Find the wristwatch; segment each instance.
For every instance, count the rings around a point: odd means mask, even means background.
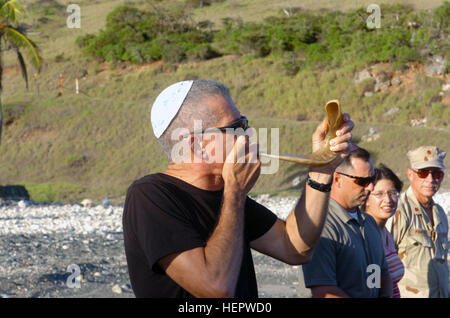
[[[312,188],[319,191],[324,192],[329,192],[331,191],[332,181],[328,184],[325,184],[319,183],[315,181],[310,178],[309,174],[308,173],[307,180],[307,184]]]

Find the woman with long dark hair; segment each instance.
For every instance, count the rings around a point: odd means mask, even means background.
[[[374,218],[380,230],[386,259],[393,284],[393,298],[399,298],[400,294],[399,289],[397,284],[404,275],[404,266],[397,253],[392,235],[389,233],[385,227],[386,221],[396,212],[399,195],[402,189],[403,183],[392,170],[382,164],[380,164],[377,169],[377,175],[374,183],[374,187],[367,199],[363,210]]]

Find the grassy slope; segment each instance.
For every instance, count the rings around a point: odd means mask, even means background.
[[[258,21],[268,16],[275,15],[282,9],[294,8],[298,7],[311,10],[322,9],[345,11],[351,9],[356,9],[362,7],[366,7],[370,4],[375,3],[379,5],[385,3],[391,3],[394,1],[384,0],[374,2],[371,0],[342,0],[338,1],[328,0],[304,0],[300,1],[296,0],[228,0],[217,5],[201,8],[196,11],[196,20],[203,20],[208,19],[219,24],[222,17],[240,17],[246,21]],[[421,0],[396,0],[395,3],[397,3],[409,5],[416,9],[426,9],[433,8],[440,5],[444,1],[440,0],[419,1]]]
[[[5,128],[1,148],[0,178],[2,184],[26,184],[35,199],[61,200],[68,201],[89,197],[99,200],[105,196],[123,201],[125,190],[133,180],[146,174],[163,170],[167,162],[164,155],[152,133],[149,121],[149,107],[158,93],[164,88],[175,81],[194,78],[214,78],[228,85],[238,106],[251,120],[254,127],[280,127],[280,151],[288,153],[305,153],[309,151],[310,136],[317,122],[323,115],[323,106],[328,99],[339,98],[345,112],[350,112],[357,125],[355,129],[356,141],[369,131],[369,127],[376,127],[381,134],[380,140],[360,144],[373,152],[377,162],[385,162],[404,178],[407,149],[424,144],[434,143],[445,149],[450,149],[450,132],[448,128],[412,128],[405,124],[411,119],[433,114],[432,108],[425,113],[417,113],[417,106],[426,103],[431,96],[439,91],[441,80],[422,77],[421,73],[413,78],[413,84],[420,84],[420,90],[401,89],[394,94],[378,93],[369,98],[360,98],[360,89],[352,83],[353,73],[363,67],[356,61],[338,69],[317,71],[303,70],[294,77],[283,76],[279,58],[252,59],[230,56],[199,63],[181,64],[176,71],[159,63],[139,67],[123,65],[112,69],[110,65],[87,61],[81,56],[73,41],[78,35],[95,32],[103,26],[107,13],[121,1],[82,1],[82,30],[66,29],[64,16],[52,16],[50,22],[39,27],[34,38],[42,48],[46,64],[37,81],[31,81],[30,90],[26,92],[18,71],[10,67],[15,61],[7,54],[3,96],[5,118],[18,118]],[[292,179],[306,170],[302,167],[281,162],[277,175],[261,176],[253,192],[275,192],[292,189]],[[220,10],[225,17],[233,12],[210,7],[196,11],[196,18],[213,19]],[[84,94],[74,95],[74,79],[84,69],[89,75],[79,83]],[[65,72],[65,91],[62,97],[55,98],[59,72]],[[258,6],[263,11],[275,3],[286,3],[290,1],[269,1],[240,1]],[[397,105],[401,110],[390,117],[383,116],[383,111]],[[449,115],[448,110],[434,109],[440,117]],[[27,20],[32,23],[37,16],[29,15]],[[230,0],[218,6],[233,5]],[[450,187],[449,177],[444,186]],[[35,83],[39,83],[39,97]],[[300,116],[304,121],[295,121]]]

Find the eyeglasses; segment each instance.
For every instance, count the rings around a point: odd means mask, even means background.
[[[245,131],[249,127],[247,118],[245,117],[247,116],[241,116],[240,119],[234,122],[228,126],[223,127],[213,128],[211,129],[215,129],[226,132],[227,129],[236,129],[241,128]],[[206,131],[209,129],[205,130]]]
[[[362,177],[349,175],[344,173],[338,172],[337,173],[345,176],[354,179],[354,183],[362,187],[367,187],[369,184],[374,183],[375,179],[377,175],[377,170],[375,170],[375,174],[370,177]]]
[[[418,177],[422,179],[427,178],[430,173],[432,174],[432,178],[436,180],[439,180],[443,178],[444,174],[444,172],[440,170],[422,169],[417,170],[411,169],[413,171],[418,175]]]
[[[399,192],[395,190],[392,190],[388,191],[383,191],[373,192],[369,195],[371,195],[380,200],[384,198],[386,194],[387,194],[390,199],[398,199],[399,195]]]
[[[242,128],[244,131],[248,129],[249,126],[247,117],[242,115],[239,119],[228,126],[220,127],[215,127],[206,129],[202,131],[197,131],[191,132],[182,136],[182,138],[184,138],[192,134],[201,134],[218,130],[223,132],[227,132],[227,130],[231,129],[235,129]]]

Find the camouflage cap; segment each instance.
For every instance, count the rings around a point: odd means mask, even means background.
[[[436,167],[445,170],[444,159],[446,155],[446,152],[442,150],[435,146],[423,146],[416,149],[409,151],[407,155],[410,161],[411,168],[416,169],[421,169],[431,167]]]

